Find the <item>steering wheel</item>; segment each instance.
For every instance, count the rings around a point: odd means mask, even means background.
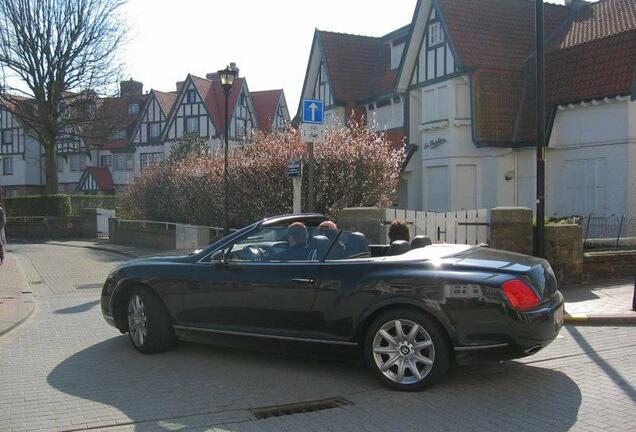
[[[256,246],[250,245],[246,247],[241,251],[241,258],[247,261],[258,262],[263,261],[264,255],[262,249]]]

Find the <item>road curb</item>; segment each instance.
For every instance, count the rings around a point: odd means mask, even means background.
[[[50,241],[46,243],[57,246],[80,248],[89,249],[94,250],[101,251],[124,256],[132,259],[139,258],[139,255],[137,255],[115,249],[100,246],[78,245],[74,245]]]
[[[580,313],[578,314],[568,314],[566,311],[565,316],[565,323],[570,325],[591,326],[636,326],[636,312],[616,315],[589,315]]]

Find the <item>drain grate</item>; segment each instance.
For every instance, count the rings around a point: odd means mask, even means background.
[[[76,289],[80,290],[89,289],[101,289],[103,285],[104,284],[97,283],[93,283],[95,284],[88,284],[76,285]]]
[[[341,397],[336,397],[322,400],[302,402],[254,409],[250,411],[258,419],[267,419],[265,418],[284,416],[319,411],[353,405],[353,403]]]

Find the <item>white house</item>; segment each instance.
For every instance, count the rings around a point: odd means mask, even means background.
[[[411,24],[380,38],[315,31],[302,96],[324,99],[328,118],[344,122],[349,114],[365,114],[369,126],[406,136],[406,161],[399,190],[398,206],[416,210],[443,211],[517,205],[535,208],[536,174],[534,96],[534,2],[517,0],[418,0]],[[547,108],[547,212],[549,216],[595,213],[636,214],[636,68],[636,0],[603,0],[589,4],[579,0],[569,0],[565,5],[545,4]]]
[[[171,144],[188,133],[195,133],[207,138],[216,146],[221,146],[224,132],[224,95],[217,74],[208,74],[205,79],[190,75],[183,82],[179,82],[175,92],[152,91],[144,95],[142,82],[130,80],[120,82],[120,94],[116,97],[95,99],[94,121],[85,121],[75,126],[69,126],[67,132],[57,145],[58,177],[59,191],[65,193],[113,193],[132,183],[145,166],[165,160],[169,154]],[[0,106],[0,137],[2,141],[0,148],[0,183],[6,196],[43,193],[45,184],[43,152],[40,143],[26,133],[16,113],[14,101],[1,101]],[[229,96],[230,122],[229,134],[231,146],[249,141],[259,124],[254,101],[244,78],[239,78],[234,83]],[[258,108],[266,132],[289,123],[289,114],[283,90],[257,92]]]

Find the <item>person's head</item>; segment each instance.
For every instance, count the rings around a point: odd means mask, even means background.
[[[295,222],[288,226],[288,242],[290,248],[297,245],[306,245],[308,235],[306,226],[300,222]]]
[[[334,222],[330,221],[324,221],[318,226],[320,234],[325,236],[331,240],[337,235],[337,226]]]
[[[388,236],[389,234],[390,243],[399,240],[410,241],[410,234],[408,226],[406,222],[397,220],[395,220],[390,224]]]

